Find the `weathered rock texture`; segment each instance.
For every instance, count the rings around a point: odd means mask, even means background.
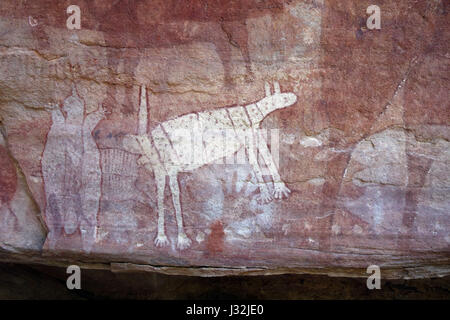
[[[0,4],[0,218],[1,260],[64,265],[69,260],[94,268],[110,268],[118,272],[135,269],[177,274],[219,275],[300,272],[361,276],[370,264],[379,264],[387,277],[429,277],[449,274],[450,193],[449,25],[447,1],[402,1],[253,0],[231,1],[125,0],[33,1],[2,0]],[[179,160],[189,151],[185,136],[176,136],[177,129],[192,129],[198,124],[202,129],[201,141],[207,155],[196,166]],[[207,138],[209,129],[224,129],[226,140],[241,144],[247,164],[219,164],[221,157],[229,156],[215,132]],[[366,8],[373,3],[381,6],[381,30],[366,29]],[[73,3],[81,7],[81,30],[66,29],[67,7]],[[268,132],[266,140],[256,139],[256,125]],[[265,183],[261,183],[257,169],[261,169]]]

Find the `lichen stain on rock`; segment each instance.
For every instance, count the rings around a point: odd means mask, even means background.
[[[16,168],[10,157],[9,153],[4,147],[0,145],[0,196],[1,204],[6,206],[10,206],[9,205],[15,194],[17,187],[17,179]]]

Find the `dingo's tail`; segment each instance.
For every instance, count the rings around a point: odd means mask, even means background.
[[[140,135],[144,135],[147,133],[148,127],[148,112],[147,107],[148,109],[147,102],[147,96],[146,89],[145,85],[142,85],[140,89],[140,102],[139,111],[138,126],[138,130],[137,134]]]

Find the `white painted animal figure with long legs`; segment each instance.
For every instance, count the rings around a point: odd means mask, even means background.
[[[168,245],[169,241],[165,233],[164,218],[164,196],[167,175],[172,198],[178,227],[177,248],[181,250],[190,246],[191,242],[184,230],[178,179],[178,172],[189,172],[207,164],[215,163],[218,159],[227,157],[234,154],[244,147],[258,183],[260,192],[260,199],[264,202],[270,202],[273,197],[280,199],[289,195],[290,191],[283,182],[264,138],[258,129],[266,116],[278,109],[289,107],[297,101],[295,93],[281,93],[279,84],[275,81],[272,95],[269,84],[265,83],[265,97],[254,103],[244,106],[225,107],[203,112],[186,114],[159,124],[148,135],[147,128],[148,118],[147,99],[145,86],[141,87],[138,131],[138,135],[129,135],[124,140],[124,148],[141,155],[138,163],[154,173],[157,189],[158,230],[155,242],[156,246]],[[269,170],[273,183],[273,193],[271,194],[268,187],[263,178],[262,171],[258,161],[258,150]]]

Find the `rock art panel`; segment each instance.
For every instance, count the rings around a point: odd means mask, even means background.
[[[448,37],[445,1],[415,3],[405,0],[381,3],[382,27],[379,31],[366,29],[367,2],[321,0],[217,1],[80,1],[81,30],[66,29],[68,1],[1,1],[0,6],[0,154],[0,224],[2,248],[33,248],[48,260],[80,258],[99,263],[121,262],[179,267],[202,266],[272,270],[364,270],[369,262],[398,270],[403,264],[448,275],[449,242],[448,151],[450,114],[447,73]]]

